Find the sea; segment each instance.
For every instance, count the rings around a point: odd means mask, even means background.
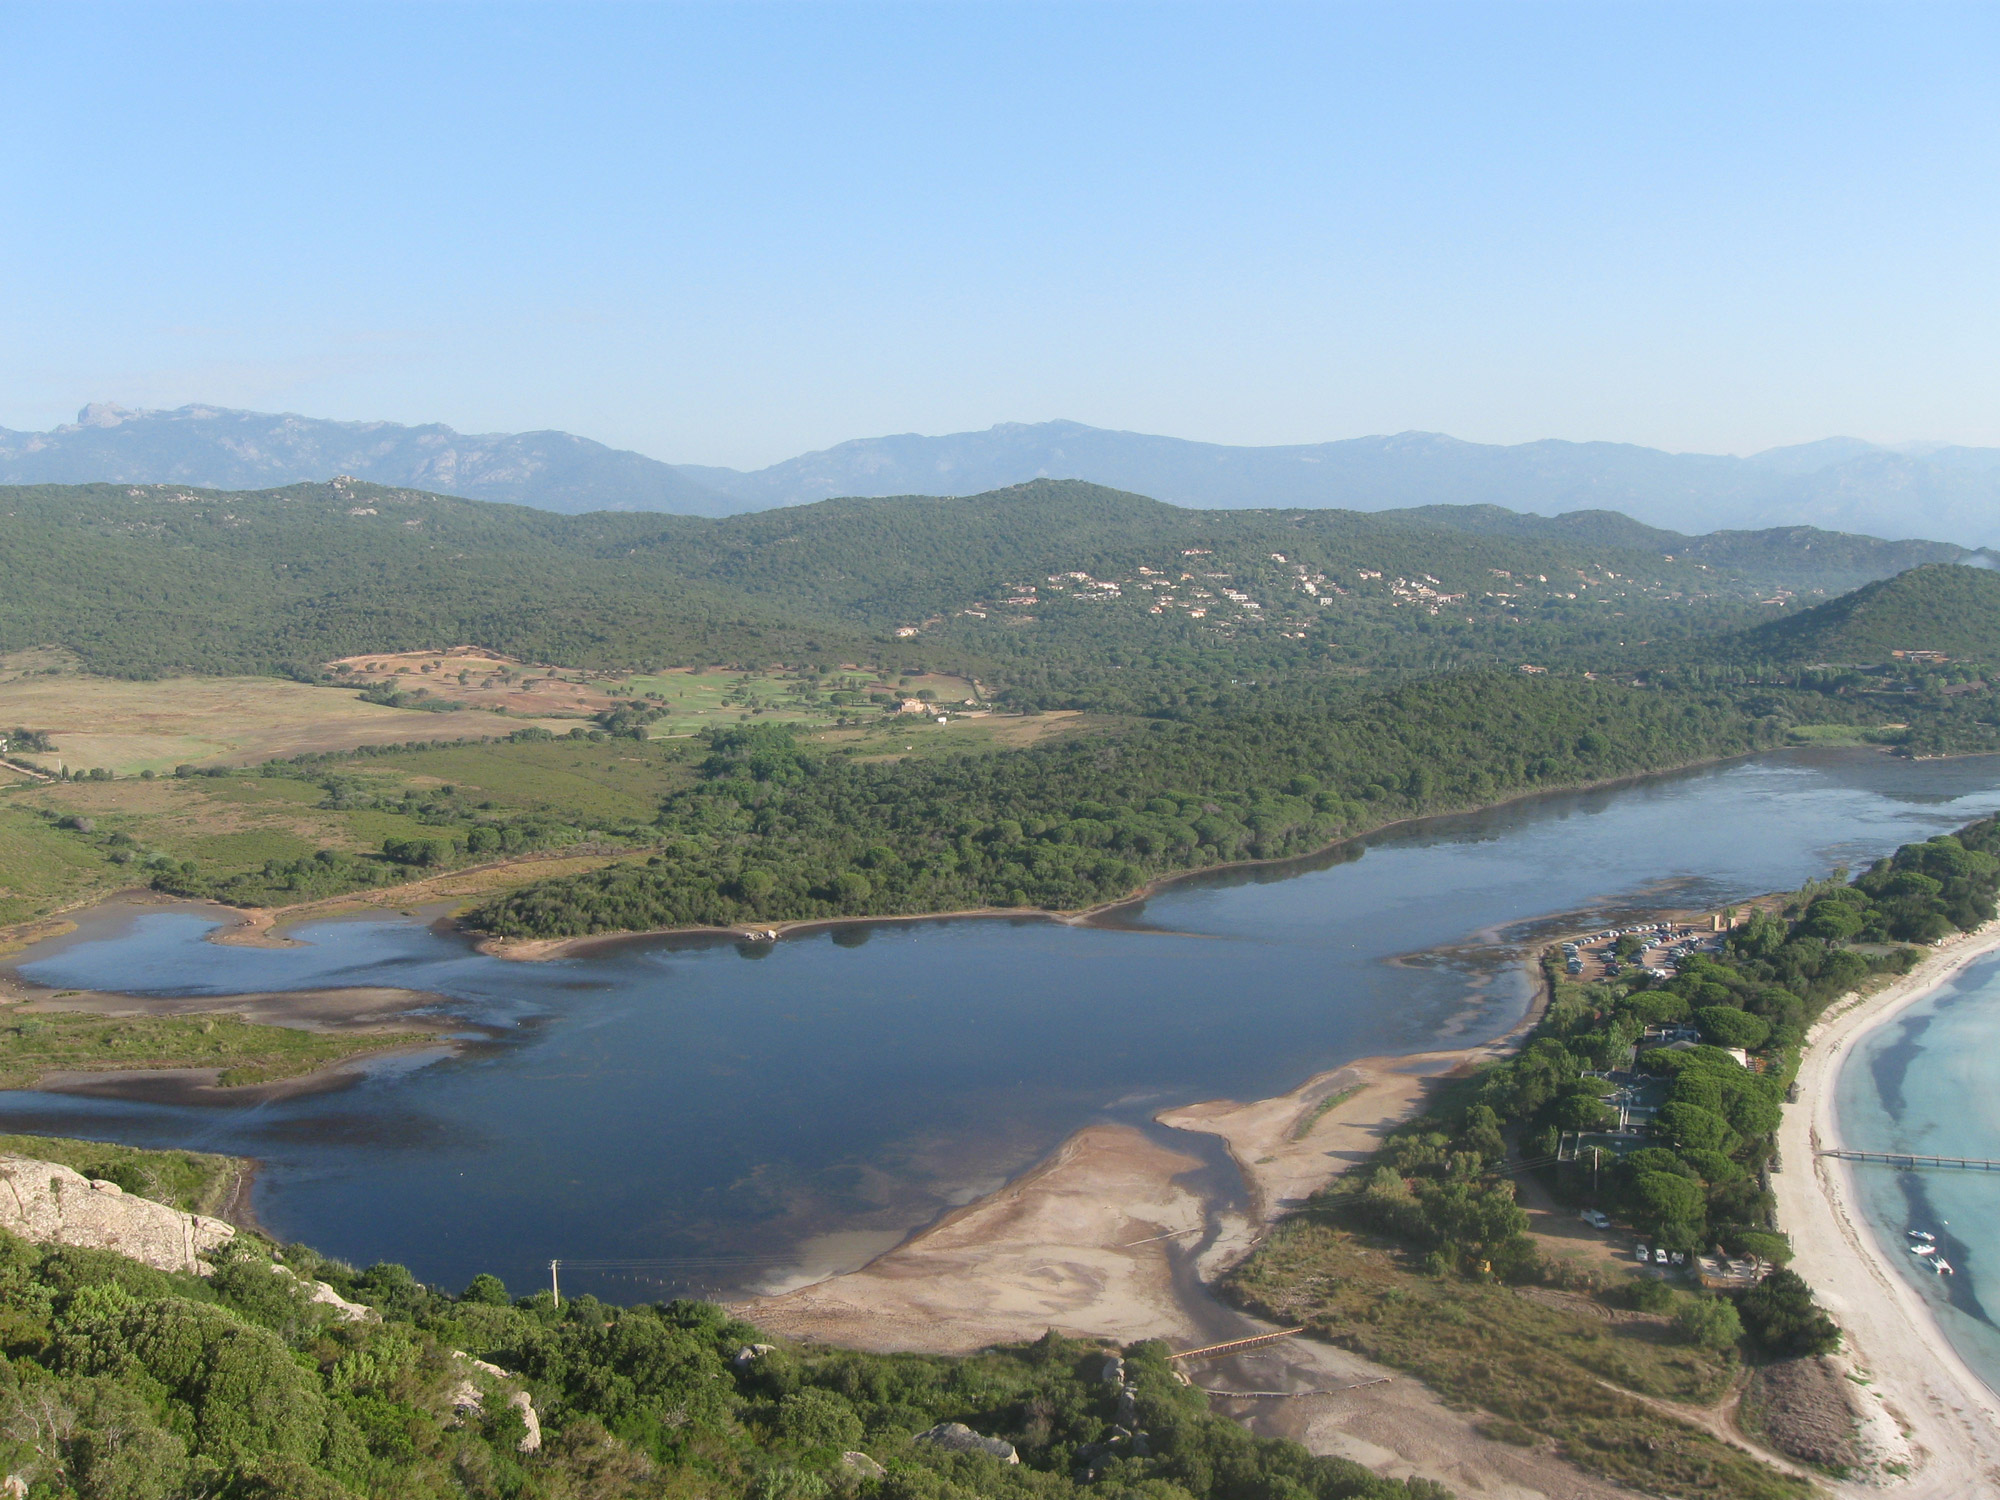
[[[1933,1309],[1948,1340],[1989,1387],[2000,1392],[2000,1158],[2000,952],[1975,960],[1940,987],[1860,1038],[1843,1061],[1835,1083],[1835,1105],[1843,1144],[1864,1151],[1899,1152],[1995,1162],[1995,1169],[1904,1169],[1886,1164],[1854,1164],[1862,1214],[1889,1254]],[[1955,1272],[1940,1277],[1911,1251],[1910,1230],[1929,1232]]]
[[[1554,933],[1670,908],[1698,909],[1799,883],[2000,809],[2000,758],[1912,762],[1869,751],[1810,748],[1409,824],[1297,862],[1195,876],[1090,926],[1022,917],[849,924],[756,944],[713,937],[631,938],[548,963],[513,963],[479,953],[463,935],[417,919],[373,916],[303,926],[297,947],[261,949],[207,943],[218,913],[195,905],[103,912],[15,960],[22,976],[49,985],[192,997],[351,985],[400,987],[460,1025],[460,1043],[362,1065],[340,1088],[254,1103],[179,1103],[49,1092],[0,1092],[0,1128],[244,1154],[258,1161],[253,1207],[267,1230],[359,1265],[389,1259],[451,1289],[490,1271],[519,1293],[547,1283],[549,1260],[564,1261],[563,1288],[622,1302],[783,1289],[854,1266],[1029,1167],[1083,1125],[1121,1120],[1151,1131],[1157,1110],[1202,1099],[1268,1097],[1349,1060],[1477,1043],[1513,1028],[1531,999],[1525,956]],[[1213,1138],[1162,1132],[1222,1177],[1234,1176]],[[1972,1204],[1940,1198],[1935,1209],[1962,1225],[1994,1227]],[[1935,1024],[1994,1025],[1998,1010],[1969,1005]],[[1981,1235],[1967,1243],[1963,1296],[1977,1292]],[[1979,1191],[1930,1181],[1932,1194]]]

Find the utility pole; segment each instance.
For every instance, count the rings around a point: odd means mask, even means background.
[[[560,1294],[558,1276],[558,1269],[561,1262],[557,1259],[551,1259],[548,1264],[551,1277],[551,1288],[555,1307],[560,1308]]]
[[[1597,1194],[1598,1188],[1599,1148],[1593,1146],[1593,1198]]]

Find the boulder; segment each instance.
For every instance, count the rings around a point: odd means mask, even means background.
[[[527,1430],[517,1444],[518,1451],[525,1453],[537,1452],[542,1445],[542,1435],[538,1417],[528,1392],[517,1390],[508,1395],[508,1403],[520,1412]]]
[[[543,1437],[538,1416],[529,1393],[519,1388],[504,1393],[506,1404],[520,1412],[526,1430],[515,1446],[523,1454],[538,1452],[542,1445]],[[462,1378],[449,1394],[448,1401],[461,1424],[483,1416],[485,1394],[478,1383],[470,1378]],[[492,1380],[512,1381],[515,1377],[501,1368],[457,1350],[452,1350],[454,1358]]]
[[[343,1321],[362,1321],[380,1317],[375,1309],[344,1299],[330,1284],[320,1281],[312,1281],[304,1284],[309,1288],[309,1299],[313,1303],[332,1307]],[[274,1262],[271,1267],[273,1273],[297,1281],[304,1281],[287,1267]]]
[[[885,1467],[864,1452],[848,1451],[842,1454],[842,1464],[865,1478],[882,1478],[886,1473]]]
[[[1019,1457],[1013,1445],[1002,1440],[980,1435],[962,1423],[950,1422],[937,1425],[917,1435],[914,1441],[930,1444],[950,1452],[982,1453],[995,1457],[1008,1464],[1019,1464]]]
[[[0,1227],[29,1241],[110,1250],[160,1270],[208,1274],[201,1258],[233,1240],[236,1229],[222,1220],[182,1212],[152,1200],[123,1192],[116,1184],[88,1179],[66,1166],[20,1156],[0,1155]]]

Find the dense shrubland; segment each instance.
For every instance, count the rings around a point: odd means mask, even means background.
[[[281,672],[310,677],[341,655],[474,643],[531,660],[619,668],[734,661],[901,662],[980,672],[1019,703],[1132,711],[1190,688],[1272,676],[1336,679],[1355,670],[1416,673],[1593,657],[1753,624],[1772,612],[1757,600],[1778,583],[1837,591],[1936,552],[1859,538],[1742,538],[1696,563],[1687,540],[1639,527],[1579,529],[1516,516],[1502,529],[1466,529],[1463,517],[1321,511],[1191,511],[1084,483],[1045,480],[977,497],[852,499],[717,520],[635,512],[567,516],[364,484],[302,485],[243,494],[115,485],[6,487],[0,494],[0,652],[58,642],[110,675]],[[1046,580],[1075,571],[1132,582],[1141,568],[1215,592],[1224,584],[1256,596],[1262,610],[1153,611],[1150,591],[1063,598]],[[411,707],[447,707],[385,685],[376,699]],[[1425,601],[1390,593],[1398,577],[1432,589]],[[1019,584],[1041,590],[1031,609],[1003,603]],[[1315,595],[1299,589],[1303,569],[1322,580]]]
[[[712,732],[699,783],[666,799],[656,827],[662,850],[647,866],[627,865],[512,892],[473,914],[473,924],[496,933],[538,937],[694,925],[1001,907],[1077,908],[1121,897],[1157,875],[1232,861],[1294,856],[1399,818],[1748,751],[1775,742],[1781,731],[1716,698],[1574,681],[1492,674],[1445,679],[1347,699],[1332,707],[1280,708],[1184,723],[1156,721],[1130,734],[992,755],[869,763],[813,751],[776,724]]]
[[[260,1249],[238,1241],[207,1278],[157,1272],[109,1252],[36,1247],[0,1235],[0,1466],[28,1480],[32,1497],[133,1500],[610,1500],[703,1495],[771,1500],[1056,1500],[1085,1494],[1124,1500],[1444,1500],[1437,1486],[1380,1479],[1357,1465],[1251,1435],[1207,1411],[1205,1397],[1174,1380],[1161,1345],[1136,1345],[1125,1356],[1150,1454],[1089,1457],[1095,1481],[1078,1480],[1079,1452],[1112,1436],[1118,1387],[1100,1380],[1104,1348],[1056,1337],[963,1359],[782,1348],[739,1358],[761,1335],[716,1307],[687,1301],[623,1309],[582,1297],[556,1307],[546,1294],[514,1302],[495,1278],[482,1275],[455,1299],[386,1264],[356,1273],[296,1247],[279,1256],[296,1274],[279,1274]],[[1020,1465],[916,1442],[915,1434],[953,1420],[1016,1445]],[[308,1279],[319,1277],[378,1315],[350,1322],[308,1296]],[[505,1398],[509,1385],[531,1392],[544,1441],[525,1453],[526,1420]],[[508,1371],[505,1382],[476,1371],[466,1354]],[[465,1405],[467,1381],[482,1392],[477,1410]]]

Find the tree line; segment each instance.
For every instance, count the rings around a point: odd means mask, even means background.
[[[1489,804],[1515,794],[1597,781],[1771,746],[1783,730],[1719,697],[1648,691],[1615,684],[1475,673],[1310,705],[1149,724],[1123,735],[992,754],[868,763],[812,749],[781,724],[710,731],[699,782],[666,798],[654,829],[661,850],[649,859],[502,894],[469,916],[472,926],[501,935],[547,937],[630,930],[991,908],[1075,909],[1125,897],[1151,878],[1227,862],[1292,857],[1406,816]]]

